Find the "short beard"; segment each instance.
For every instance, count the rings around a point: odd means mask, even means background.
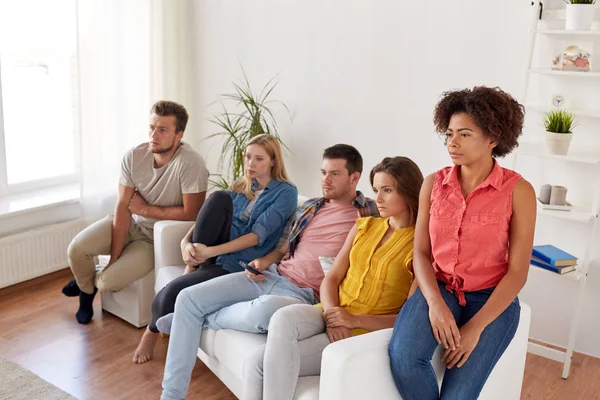
[[[150,151],[154,154],[162,154],[170,152],[175,146],[175,140],[170,147],[166,148],[161,148],[153,150]]]

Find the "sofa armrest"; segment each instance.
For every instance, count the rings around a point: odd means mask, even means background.
[[[392,328],[361,335],[333,343],[325,348],[322,358],[319,396],[320,400],[340,400],[379,399],[402,400],[393,381],[389,365],[388,346],[392,333]]]
[[[155,271],[164,266],[179,266],[184,264],[180,248],[180,243],[183,238],[194,222],[190,221],[181,221],[163,220],[155,223],[154,228],[154,245],[155,267]]]

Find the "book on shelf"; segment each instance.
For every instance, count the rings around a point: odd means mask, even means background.
[[[568,266],[577,264],[578,258],[552,245],[539,245],[533,247],[532,256],[536,257],[545,262],[551,265],[556,267],[561,266]]]
[[[564,274],[576,270],[576,264],[571,265],[559,266],[555,266],[546,262],[534,256],[532,256],[530,263],[535,266],[554,272],[560,274]]]

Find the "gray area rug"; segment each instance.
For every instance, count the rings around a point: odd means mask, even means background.
[[[77,399],[46,381],[41,378],[30,371],[9,360],[0,357],[0,400],[66,400]]]

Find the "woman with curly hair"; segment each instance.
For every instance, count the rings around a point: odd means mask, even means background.
[[[440,170],[426,178],[421,189],[415,234],[414,271],[419,288],[404,304],[396,321],[389,349],[392,373],[396,386],[404,400],[456,399],[465,400],[477,398],[494,366],[514,336],[519,322],[520,308],[517,296],[526,282],[533,242],[536,213],[535,193],[531,185],[517,173],[499,166],[495,158],[505,156],[517,146],[524,119],[524,108],[512,97],[498,88],[476,87],[472,89],[446,92],[435,108],[434,121],[437,132],[444,136],[447,149],[454,165]],[[440,390],[430,361],[439,343],[445,348],[441,358],[447,369]]]

